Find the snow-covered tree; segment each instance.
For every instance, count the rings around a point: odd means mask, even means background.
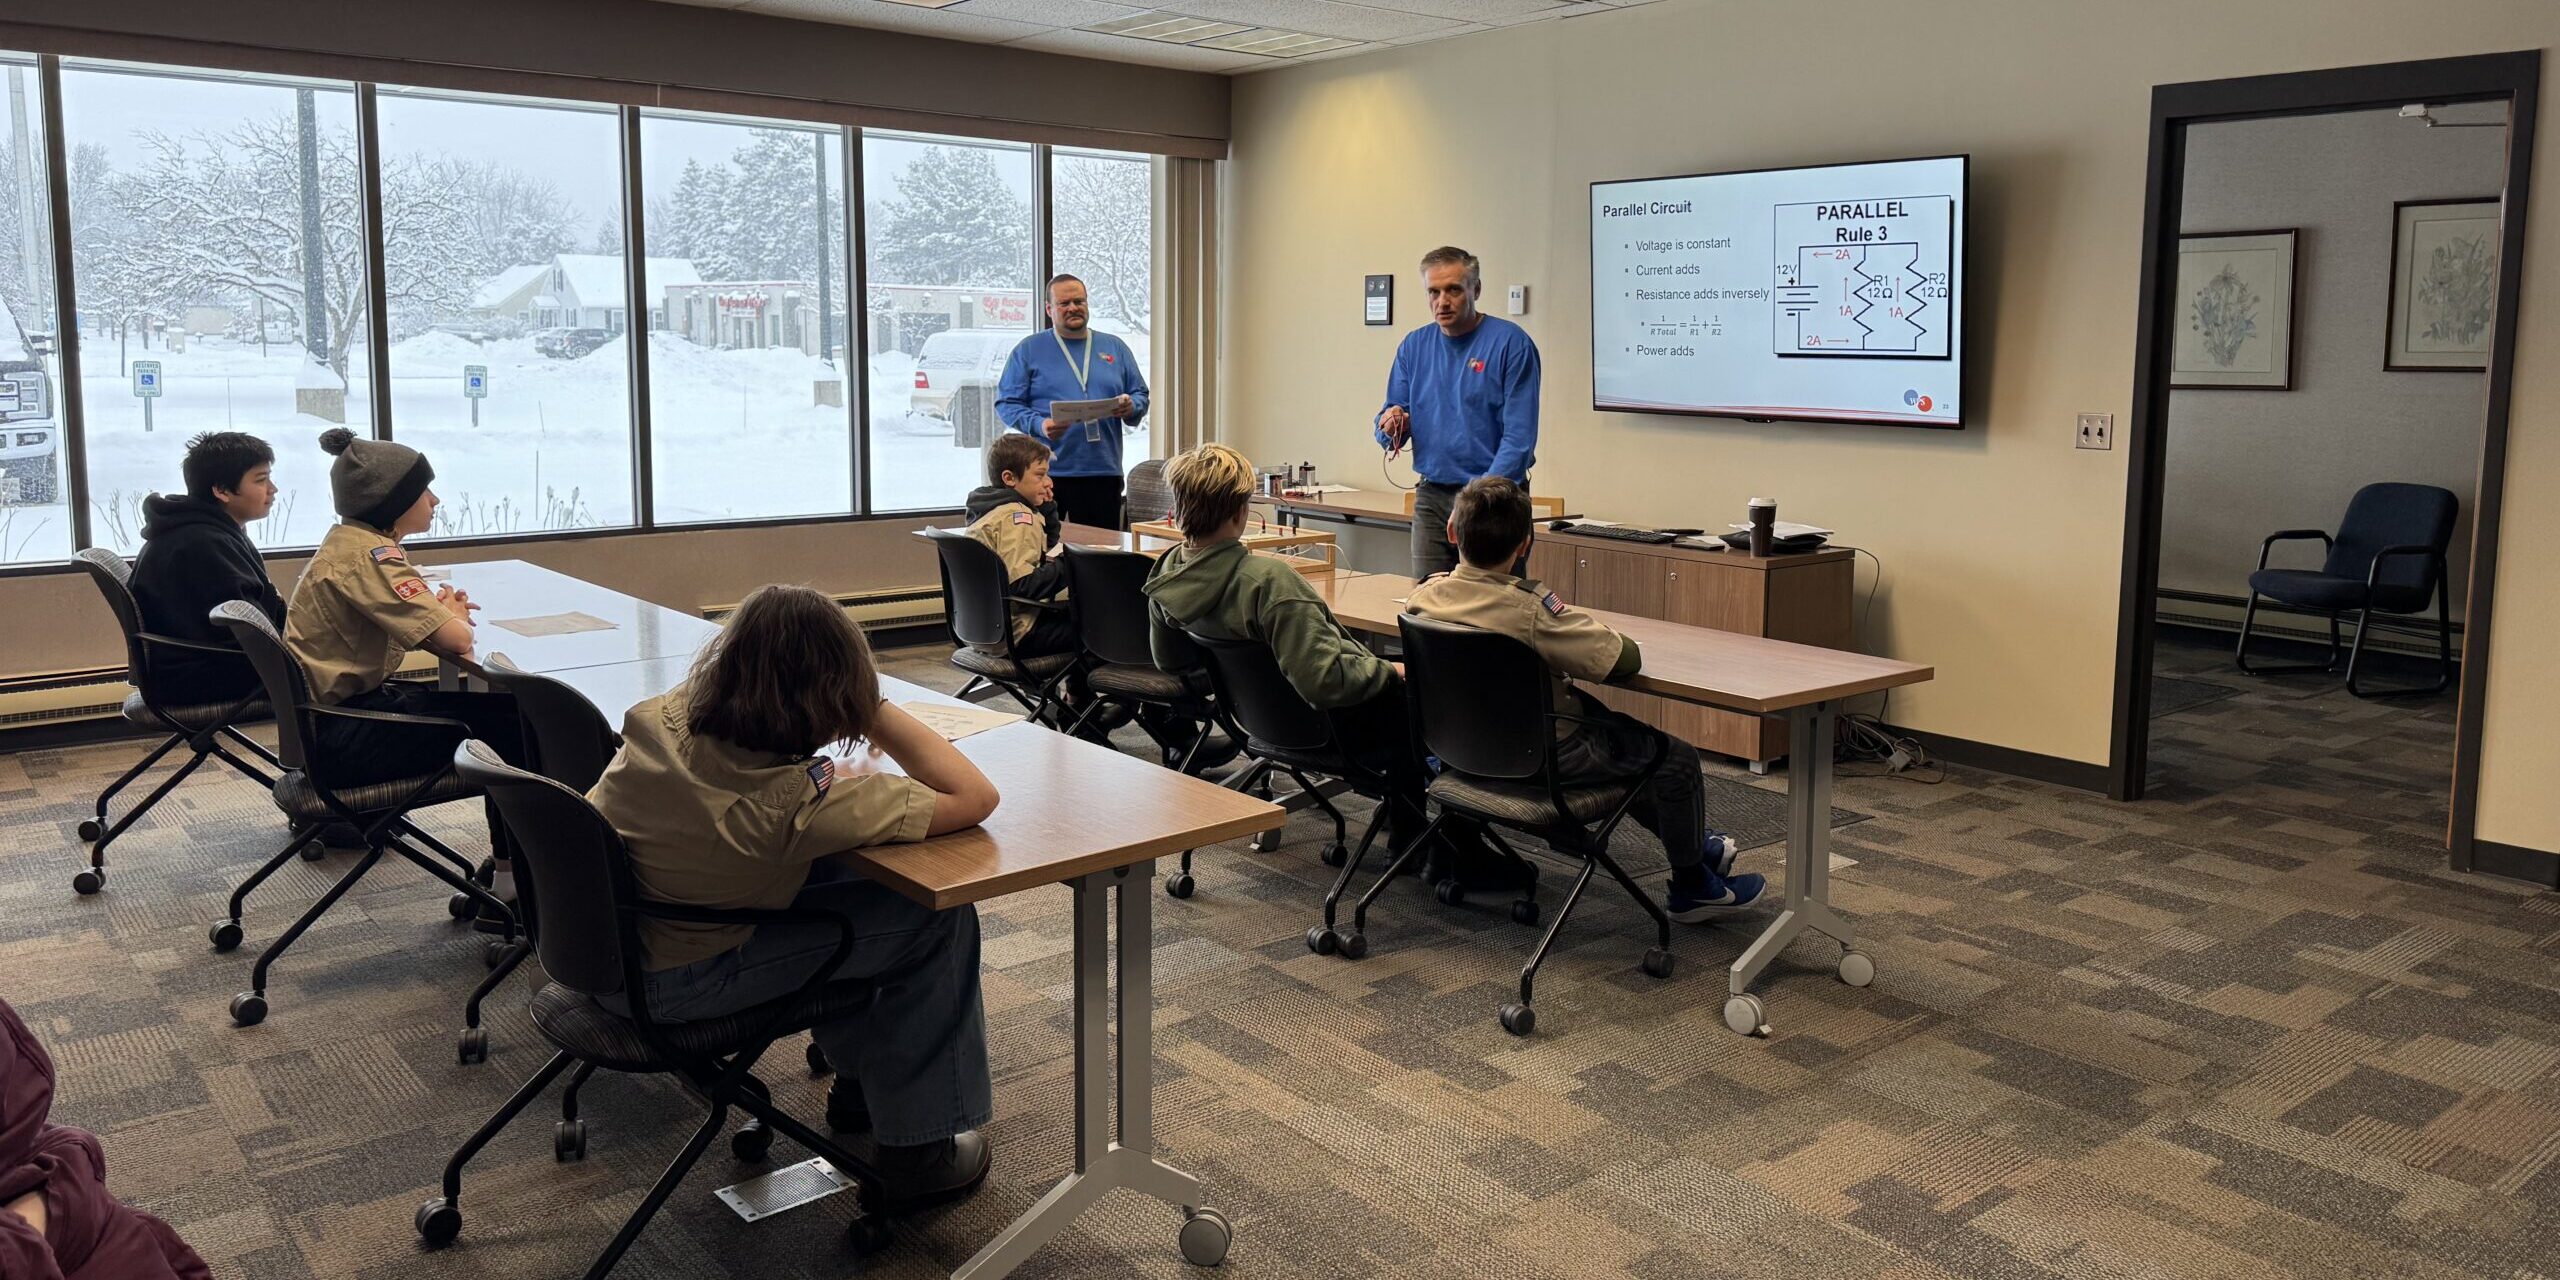
[[[609,214],[600,218],[592,234],[587,252],[600,255],[621,256],[625,251],[625,238],[619,214]]]
[[[1093,316],[1115,318],[1123,331],[1146,332],[1149,326],[1152,261],[1152,182],[1148,163],[1062,154],[1054,164],[1053,216],[1055,252],[1059,270],[1077,275],[1086,282]]]
[[[458,196],[468,227],[467,247],[476,273],[484,278],[516,265],[547,262],[557,253],[577,251],[576,211],[549,179],[484,160],[437,159],[431,166]]]
[[[1029,205],[1008,187],[991,154],[981,147],[941,146],[927,148],[899,174],[898,195],[876,206],[871,273],[886,283],[951,286],[1018,286],[1032,274],[1032,232]]]

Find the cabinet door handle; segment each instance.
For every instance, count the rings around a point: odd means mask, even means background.
[[[1587,567],[1587,560],[1577,558],[1577,567]]]
[[[1676,582],[1678,575],[1676,570],[1669,572],[1669,580]]]

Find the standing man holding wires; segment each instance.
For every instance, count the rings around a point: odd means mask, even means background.
[[[1458,560],[1447,530],[1456,495],[1471,480],[1491,474],[1507,477],[1525,489],[1537,442],[1541,364],[1535,343],[1517,323],[1480,313],[1481,272],[1477,256],[1450,245],[1432,250],[1421,259],[1424,289],[1435,323],[1412,330],[1400,342],[1390,372],[1384,406],[1375,419],[1375,437],[1391,458],[1410,443],[1417,475],[1411,549],[1416,580],[1454,569]]]

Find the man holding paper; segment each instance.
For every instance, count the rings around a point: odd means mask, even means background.
[[[1122,528],[1124,434],[1144,420],[1150,392],[1129,346],[1118,337],[1090,329],[1086,285],[1074,275],[1060,274],[1049,282],[1050,300],[1045,310],[1053,326],[1027,337],[1012,351],[999,379],[996,412],[1010,430],[1041,436],[1056,451],[1050,467],[1057,505],[1068,522],[1113,530]]]

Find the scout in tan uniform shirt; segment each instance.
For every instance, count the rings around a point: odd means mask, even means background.
[[[843,918],[854,940],[831,976],[876,983],[877,994],[857,1012],[816,1026],[812,1037],[838,1074],[828,1102],[828,1122],[840,1132],[874,1128],[883,1176],[898,1207],[964,1194],[982,1181],[990,1156],[979,1133],[993,1110],[981,1003],[979,935],[973,907],[938,912],[852,873],[830,854],[953,831],[979,822],[996,807],[995,788],[957,749],[882,697],[866,641],[833,600],[805,587],[767,586],[749,594],[679,688],[628,710],[623,746],[588,797],[623,837],[644,900],[718,909],[799,909]],[[689,1022],[718,1017],[790,995],[819,973],[844,936],[832,923],[724,925],[646,919],[642,926],[645,974],[640,992],[652,1019]],[[841,768],[823,750],[839,741],[865,741],[904,772]]]
[[[1406,600],[1410,611],[1435,620],[1477,627],[1515,637],[1535,650],[1557,680],[1555,710],[1589,720],[1557,723],[1557,760],[1562,781],[1570,785],[1623,779],[1641,772],[1658,738],[1668,743],[1663,762],[1629,808],[1631,817],[1662,840],[1673,871],[1665,909],[1676,920],[1693,924],[1749,904],[1762,893],[1763,876],[1731,874],[1735,842],[1705,824],[1699,757],[1693,746],[1576,692],[1565,679],[1620,682],[1638,671],[1642,659],[1637,644],[1539,585],[1507,571],[1527,555],[1533,521],[1527,496],[1508,479],[1494,475],[1471,482],[1457,497],[1448,528],[1463,563],[1418,585]]]
[[[988,445],[986,463],[987,484],[969,493],[965,505],[969,535],[994,550],[1005,565],[1010,594],[1021,599],[1065,602],[1066,566],[1053,554],[1059,538],[1053,483],[1048,473],[1050,448],[1035,436],[1007,432]],[[1071,614],[1065,608],[1043,609],[1016,605],[1010,617],[1015,654],[1024,658],[1076,651],[1079,642]]]

